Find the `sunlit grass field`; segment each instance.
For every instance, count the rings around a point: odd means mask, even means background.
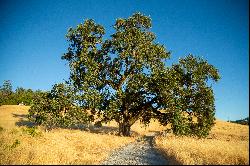
[[[226,122],[220,120],[216,120],[216,123],[208,137],[204,139],[200,139],[192,137],[184,137],[176,136],[170,133],[169,134],[161,135],[156,136],[155,141],[155,146],[168,158],[171,165],[249,165],[249,126]],[[148,128],[144,128],[138,123],[132,126],[132,130],[142,134],[155,131],[158,132],[163,133],[163,131],[170,127],[166,127],[162,126],[156,121],[152,121]]]
[[[47,132],[40,127],[34,131],[37,133],[31,135],[26,126],[21,126],[26,124],[27,120],[25,116],[27,114],[29,107],[23,106],[0,106],[0,126],[4,129],[0,129],[0,164],[49,164],[97,164],[108,156],[109,152],[114,149],[125,145],[135,140],[135,137],[122,137],[112,134],[113,130],[107,128],[103,133],[98,133],[98,130],[94,131],[86,131],[70,129],[54,129],[51,131]],[[16,124],[21,125],[17,128]]]
[[[156,144],[159,149],[167,156],[171,159],[171,164],[196,165],[196,164],[201,165],[249,165],[249,126],[231,123],[217,120],[215,125],[207,139],[201,139],[186,137],[178,137],[170,134],[164,137],[160,136],[156,137]]]
[[[111,122],[98,129],[93,128],[89,130],[63,129],[53,129],[52,131],[46,132],[43,128],[39,127],[33,131],[26,127],[31,124],[26,117],[29,107],[27,106],[0,106],[0,138],[0,164],[98,164],[108,156],[111,151],[134,141],[139,137],[147,134],[151,132],[161,133],[168,128],[160,125],[156,121],[152,121],[147,128],[138,122],[132,126],[132,137],[121,137],[116,135],[118,129],[116,122]],[[166,134],[166,136],[158,135],[155,140],[155,145],[161,152],[167,156],[171,164],[229,164],[233,165],[240,164],[249,164],[249,126],[241,125],[217,120],[216,124],[208,138],[204,139],[200,139],[187,137],[178,137],[171,134]]]

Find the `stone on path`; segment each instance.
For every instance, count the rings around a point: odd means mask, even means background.
[[[166,165],[169,163],[168,162],[164,156],[154,148],[153,144],[153,140],[155,133],[151,133],[146,136],[145,136],[143,140],[138,142],[138,141],[131,143],[126,146],[116,150],[102,163],[100,164],[105,165]]]

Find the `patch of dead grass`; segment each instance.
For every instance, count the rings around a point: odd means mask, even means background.
[[[19,126],[16,126],[16,122],[21,121],[19,120],[25,119],[28,112],[28,110],[30,107],[31,106],[27,106],[11,105],[4,105],[0,106],[0,126],[1,126],[7,129],[17,128]]]
[[[0,106],[0,126],[4,128],[0,133],[0,164],[87,164],[97,164],[104,160],[113,149],[123,146],[135,140],[139,136],[143,136],[150,132],[156,132],[160,133],[168,128],[160,125],[157,121],[152,121],[146,128],[137,121],[131,128],[132,137],[124,137],[116,136],[117,127],[117,123],[113,121],[103,125],[104,127],[87,131],[67,129],[54,129],[49,132],[45,132],[42,128],[38,127],[39,135],[33,137],[22,130],[23,127],[16,126],[16,122],[20,121],[20,119],[25,121],[29,106]],[[230,164],[234,165],[239,164],[249,164],[249,126],[241,125],[217,120],[215,125],[207,139],[201,139],[186,137],[178,137],[168,133],[166,137],[162,136],[157,136],[155,140],[157,148],[161,150],[169,159],[172,164]],[[21,142],[14,146],[15,142]]]
[[[171,158],[172,164],[178,164],[191,165],[195,164],[202,165],[218,164],[239,165],[249,165],[249,126],[242,125],[225,122],[221,121],[217,121],[209,136],[205,139],[200,139],[188,137],[180,137],[170,134],[165,137],[159,135],[156,139],[156,144],[158,148],[170,158]]]
[[[135,140],[135,137],[123,137],[117,136],[109,132],[109,130],[100,134],[85,131],[68,129],[54,129],[48,132],[47,132],[39,126],[37,130],[40,134],[34,137],[25,132],[24,133],[25,126],[20,127],[16,126],[16,122],[20,121],[20,117],[23,120],[27,120],[25,115],[27,114],[29,107],[21,106],[0,106],[0,124],[4,129],[0,133],[0,164],[10,165],[15,164],[97,164],[106,158],[110,151],[125,145]],[[17,114],[23,116],[14,116]],[[15,145],[16,140],[19,143]]]
[[[78,130],[60,129],[54,129],[49,132],[39,131],[43,133],[38,136],[33,137],[25,133],[20,130],[15,129],[15,131],[9,130],[5,130],[1,131],[0,136],[0,164],[96,164],[105,159],[110,151],[121,146],[123,146],[131,142],[136,138],[133,137],[122,137],[113,135],[97,134]],[[16,139],[21,143],[14,148],[10,148]]]

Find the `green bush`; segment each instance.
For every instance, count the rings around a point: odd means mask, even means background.
[[[50,92],[42,92],[35,96],[33,103],[29,111],[28,118],[32,121],[40,125],[44,125],[48,128],[59,127],[64,127],[79,126],[81,125],[89,122],[89,118],[85,110],[81,109],[75,102],[74,104],[74,93],[72,89],[68,86],[64,84],[55,84]]]
[[[41,133],[37,131],[37,127],[33,126],[34,127],[28,127],[23,129],[24,132],[32,136],[33,137],[40,135],[41,135]]]

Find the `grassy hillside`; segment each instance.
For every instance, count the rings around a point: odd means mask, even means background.
[[[0,106],[0,126],[4,127],[6,129],[11,129],[16,128],[22,125],[25,125],[25,123],[28,123],[26,116],[28,112],[29,106],[25,106],[9,105],[4,105]]]
[[[90,131],[67,129],[54,129],[47,133],[43,128],[39,127],[37,129],[27,128],[33,124],[28,122],[26,117],[29,107],[25,106],[15,106],[0,106],[0,126],[4,129],[0,129],[0,164],[97,164],[106,158],[111,150],[119,147],[124,146],[130,142],[134,141],[140,136],[146,135],[151,132],[163,133],[167,128],[158,124],[157,121],[152,121],[148,127],[146,128],[138,122],[132,126],[132,137],[120,137],[115,135],[118,129],[116,122],[111,122],[98,129],[90,127]],[[249,164],[249,126],[231,123],[218,120],[209,137],[205,139],[199,139],[187,137],[178,137],[171,134],[162,135],[156,137],[156,147],[162,151],[170,160],[172,164]]]
[[[178,137],[168,133],[165,137],[159,135],[156,139],[156,143],[158,148],[167,156],[171,158],[172,164],[176,164],[193,165],[193,164],[204,165],[249,165],[249,126],[231,123],[218,120],[217,119],[215,127],[212,130],[208,138],[204,139],[200,139],[187,137]]]
[[[112,133],[114,129],[106,127],[100,134],[98,130],[86,131],[66,129],[55,129],[49,132],[47,132],[40,128],[34,130],[27,128],[28,123],[26,116],[29,107],[21,106],[15,106],[0,106],[0,126],[3,128],[0,132],[0,165],[3,164],[96,164],[108,156],[108,152],[114,149],[127,144],[135,140],[135,137],[120,137],[113,134]]]

